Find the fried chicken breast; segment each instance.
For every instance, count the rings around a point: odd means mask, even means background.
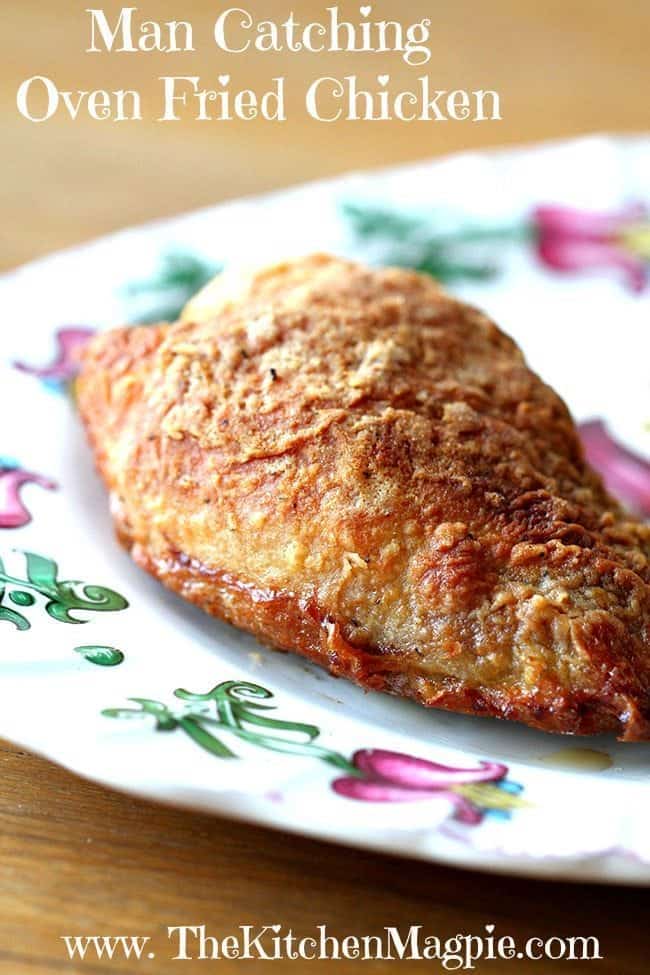
[[[78,382],[78,403],[111,503],[119,537],[139,565],[182,596],[276,648],[299,653],[367,688],[412,698],[426,706],[511,719],[548,731],[583,734],[612,730],[626,740],[650,739],[650,528],[626,515],[587,466],[571,417],[561,399],[528,368],[518,348],[484,314],[448,296],[430,278],[400,269],[373,269],[318,254],[270,267],[246,277],[221,276],[195,299],[177,323],[112,331],[91,341]]]

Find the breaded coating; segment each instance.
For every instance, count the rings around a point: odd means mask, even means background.
[[[586,464],[573,422],[562,400],[528,368],[520,351],[484,314],[450,297],[428,277],[400,269],[373,269],[318,254],[242,277],[222,275],[190,303],[179,323],[111,331],[92,340],[78,384],[79,405],[111,503],[119,536],[138,564],[190,601],[279,649],[297,652],[365,687],[412,698],[426,706],[517,720],[547,731],[583,734],[613,730],[626,740],[650,739],[650,528],[625,514]]]

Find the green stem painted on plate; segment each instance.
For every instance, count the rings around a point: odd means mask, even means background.
[[[184,711],[174,711],[161,702],[143,698],[129,698],[139,708],[112,708],[102,711],[103,716],[126,719],[151,717],[155,719],[157,730],[167,731],[180,729],[205,750],[221,758],[238,757],[213,731],[227,732],[252,745],[276,752],[316,758],[352,775],[360,774],[354,765],[341,754],[318,744],[319,728],[314,725],[277,718],[268,713],[276,708],[259,702],[274,698],[269,690],[257,684],[239,681],[224,681],[205,693],[195,693],[179,688],[173,694],[188,705]]]

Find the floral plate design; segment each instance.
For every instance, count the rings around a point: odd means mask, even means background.
[[[460,296],[484,308],[520,343],[532,366],[564,396],[581,425],[586,451],[614,492],[642,515],[650,515],[650,139],[591,137],[568,142],[449,158],[310,184],[132,229],[32,263],[0,279],[6,315],[0,345],[0,389],[5,420],[0,436],[0,734],[104,784],[140,795],[340,842],[478,869],[604,882],[650,884],[650,744],[623,745],[608,737],[572,742],[514,725],[430,711],[338,681],[299,658],[274,653],[166,592],[133,565],[113,539],[106,499],[95,473],[74,408],[74,381],[79,350],[93,333],[122,321],[145,323],[174,316],[190,296],[221,267],[234,267],[322,249],[372,262],[404,264],[435,275]]]

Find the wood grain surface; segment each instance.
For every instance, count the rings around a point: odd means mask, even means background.
[[[154,963],[97,962],[77,965],[80,972],[113,973],[140,970],[169,975],[200,963],[173,961],[166,925],[205,924],[208,931],[224,936],[241,924],[261,925],[280,923],[300,937],[312,934],[317,923],[327,924],[330,935],[380,934],[386,924],[406,929],[416,923],[446,939],[460,932],[482,933],[485,924],[495,923],[497,932],[518,938],[599,934],[605,961],[582,964],[596,972],[647,973],[647,893],[641,890],[551,883],[486,875],[344,849],[255,827],[141,802],[78,779],[51,764],[4,743],[0,748],[0,969],[3,973],[54,972],[66,967],[61,934],[151,934]],[[581,963],[492,962],[478,968],[490,972],[574,972]],[[276,961],[270,969],[278,972],[325,971],[329,962]],[[395,962],[363,963],[363,971],[391,971]],[[439,971],[427,962],[402,962],[413,971]],[[215,971],[238,970],[243,963],[214,962]],[[338,961],[335,971],[349,971],[357,962]]]
[[[296,99],[308,80],[320,74],[355,72],[368,79],[383,71],[406,83],[413,73],[395,56],[312,61],[297,55],[224,60],[209,43],[211,19],[226,5],[206,0],[159,0],[139,4],[142,12],[157,19],[192,18],[202,50],[177,56],[173,64],[157,55],[87,55],[86,4],[59,0],[3,0],[0,68],[2,121],[0,266],[7,267],[117,227],[236,196],[358,167],[370,167],[458,150],[599,131],[648,129],[650,6],[646,0],[455,0],[374,4],[375,13],[407,20],[433,17],[433,59],[426,69],[440,88],[492,87],[501,91],[504,121],[485,123],[345,123],[327,126],[308,119],[295,100],[287,123],[108,123],[56,119],[37,126],[17,116],[15,92],[24,77],[47,74],[63,88],[138,87],[151,105],[160,73],[199,74],[207,84],[226,69],[242,85],[258,86],[275,74],[285,74]],[[109,973],[128,971],[177,972],[194,964],[172,961],[165,934],[167,924],[202,924],[222,935],[242,924],[282,923],[300,936],[327,922],[331,934],[376,934],[386,925],[422,924],[442,936],[479,931],[489,922],[516,938],[597,934],[606,960],[596,963],[493,962],[478,969],[487,972],[572,972],[579,968],[624,975],[648,971],[647,891],[565,885],[481,875],[340,848],[227,821],[151,805],[99,788],[7,743],[0,743],[0,972],[14,975],[66,971]],[[153,961],[68,964],[60,938],[62,934],[124,934],[152,935]],[[289,1],[241,2],[257,16],[287,17]],[[327,963],[274,962],[274,971],[324,970]],[[303,20],[316,18],[326,5],[307,0],[293,5]],[[395,962],[365,963],[363,971],[391,971]],[[343,3],[342,12],[358,17],[358,5]],[[217,971],[239,970],[239,963],[220,962]],[[336,971],[347,971],[359,963],[339,962]],[[412,970],[439,970],[414,961]],[[119,3],[96,5],[115,13]]]

